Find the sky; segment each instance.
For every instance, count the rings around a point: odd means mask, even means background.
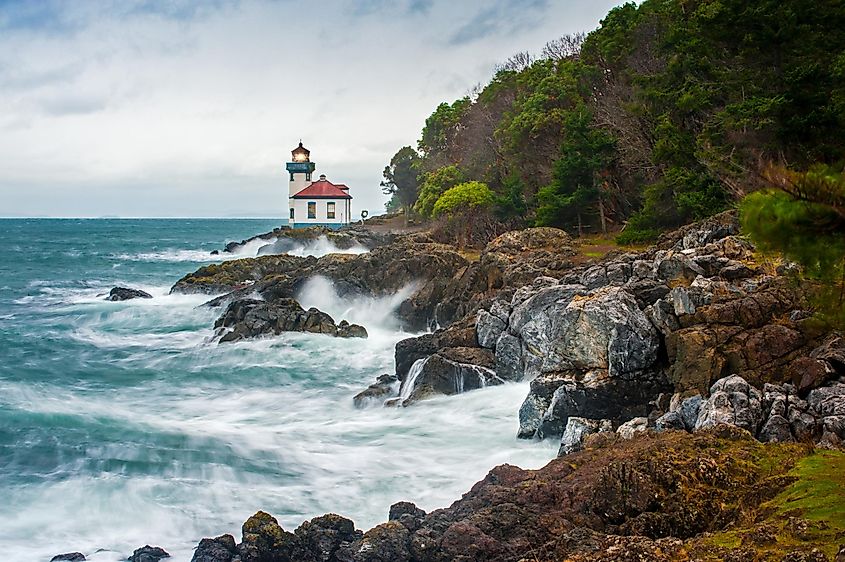
[[[283,167],[301,138],[318,170],[333,181],[351,186],[354,217],[364,208],[372,215],[382,213],[386,199],[379,186],[382,169],[401,146],[415,145],[425,120],[440,102],[456,100],[490,79],[495,66],[521,50],[538,54],[546,42],[568,33],[593,30],[617,0],[330,0],[326,1],[248,0],[96,0],[0,0],[0,216],[123,217],[285,217],[287,206],[287,177]]]

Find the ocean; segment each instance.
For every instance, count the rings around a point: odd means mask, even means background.
[[[218,346],[212,339],[212,324],[220,311],[201,306],[208,296],[167,294],[173,283],[185,274],[222,258],[209,253],[229,242],[271,230],[279,221],[224,219],[5,219],[0,220],[0,556],[5,561],[48,561],[55,554],[80,550],[91,560],[123,560],[145,543],[164,547],[176,562],[188,562],[200,538],[231,532],[239,541],[241,524],[258,509],[272,513],[288,531],[310,517],[333,511],[352,519],[361,530],[386,520],[390,504],[406,499],[427,510],[449,505],[497,464],[509,463],[537,469],[557,453],[554,444],[516,440],[518,406],[529,390],[527,384],[510,384],[422,402],[411,407],[355,409],[351,398],[381,374],[393,372],[393,345],[410,334],[401,332],[390,314],[401,298],[343,300],[325,283],[312,283],[300,297],[304,306],[316,306],[336,318],[364,324],[371,336],[366,341],[297,334]],[[155,298],[108,303],[103,297],[116,285],[144,289]],[[302,252],[318,255],[334,250],[327,242]],[[249,246],[241,257],[254,254],[258,246]]]

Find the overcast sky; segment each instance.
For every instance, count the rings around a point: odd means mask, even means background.
[[[352,188],[354,215],[366,207],[372,215],[383,211],[384,198],[379,187],[382,169],[399,147],[415,144],[425,119],[441,101],[452,101],[490,78],[495,64],[522,50],[538,53],[546,41],[572,32],[593,30],[616,0],[505,0],[213,1],[82,1],[0,0],[0,216],[286,216],[287,185],[284,164],[301,137],[321,173]]]

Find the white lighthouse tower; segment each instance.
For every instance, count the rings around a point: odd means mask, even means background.
[[[292,152],[292,161],[286,164],[286,169],[289,174],[289,220],[288,224],[290,228],[320,227],[336,229],[349,224],[351,219],[351,203],[352,197],[349,193],[349,187],[344,184],[336,184],[328,181],[325,175],[321,175],[317,181],[312,181],[312,175],[316,166],[310,159],[310,151],[303,147],[301,140],[299,144]]]
[[[312,181],[312,174],[316,168],[315,163],[310,161],[310,151],[304,147],[301,140],[297,147],[291,151],[292,157],[291,161],[286,164],[286,169],[289,174],[289,225],[293,228],[295,219],[295,208],[293,196],[306,188]]]

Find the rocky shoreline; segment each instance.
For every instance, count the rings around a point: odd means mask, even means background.
[[[499,466],[452,507],[426,515],[411,504],[394,505],[388,522],[362,534],[349,520],[331,514],[305,523],[292,533],[285,532],[269,514],[258,513],[245,523],[240,545],[230,535],[202,541],[193,560],[197,562],[307,561],[586,560],[753,560],[773,544],[783,546],[783,560],[830,560],[836,552],[812,550],[813,542],[792,538],[761,544],[743,540],[735,549],[708,546],[706,534],[750,524],[749,514],[784,494],[797,479],[791,473],[818,448],[840,449],[845,438],[845,338],[823,329],[813,319],[794,265],[762,259],[740,234],[735,214],[725,213],[665,236],[654,247],[638,252],[612,253],[597,262],[579,256],[576,242],[560,230],[541,228],[505,233],[472,259],[419,233],[390,236],[360,255],[331,254],[320,258],[270,255],[207,266],[178,281],[172,292],[226,293],[208,304],[226,307],[217,324],[223,341],[300,329],[340,336],[343,329],[316,309],[303,311],[294,299],[304,283],[317,275],[331,280],[340,295],[382,296],[407,292],[396,313],[406,329],[435,331],[397,343],[395,369],[355,397],[356,406],[409,405],[435,394],[456,394],[492,384],[531,380],[531,390],[519,411],[519,438],[560,440],[560,458],[537,472]],[[845,537],[845,528],[829,537],[830,544]]]

